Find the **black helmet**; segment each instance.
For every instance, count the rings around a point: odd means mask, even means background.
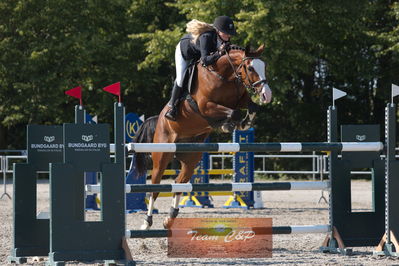
[[[233,21],[230,17],[226,16],[218,16],[214,21],[213,26],[218,30],[224,33],[231,35],[236,35],[236,32],[235,27]]]

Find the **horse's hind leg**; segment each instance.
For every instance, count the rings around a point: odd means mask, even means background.
[[[177,155],[177,157],[181,163],[181,171],[176,179],[175,183],[187,183],[190,179],[194,172],[195,167],[201,159],[202,153],[182,153]],[[181,197],[181,193],[175,193],[172,201],[172,205],[170,210],[169,217],[164,219],[163,226],[164,224],[164,228],[169,228],[173,222],[173,219],[177,217],[179,210],[178,205]]]
[[[152,152],[153,165],[152,176],[151,178],[152,184],[159,184],[162,178],[164,171],[171,160],[173,159],[174,153],[166,153],[154,152],[153,154]],[[153,222],[152,215],[154,207],[155,200],[156,200],[159,194],[159,192],[153,192],[150,197],[147,214],[141,227],[141,230],[146,230],[150,228],[152,226]]]

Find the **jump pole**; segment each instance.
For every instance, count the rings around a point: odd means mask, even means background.
[[[180,192],[184,193],[195,192],[218,191],[222,192],[225,191],[234,192],[257,191],[293,190],[317,190],[328,189],[330,186],[328,181],[306,181],[302,182],[278,182],[256,183],[245,182],[233,183],[195,183],[173,184],[145,184],[125,185],[125,193],[161,192],[170,192],[175,193]],[[100,185],[86,185],[86,192],[100,193]]]
[[[273,226],[271,229],[272,234],[299,234],[320,233],[326,233],[330,231],[330,225],[293,225],[291,226]],[[173,231],[165,229],[154,229],[152,230],[127,230],[125,234],[126,238],[156,238],[169,237],[173,235]],[[211,235],[212,230],[210,230],[208,235]],[[228,228],[227,229],[228,232]]]
[[[329,142],[281,142],[277,143],[251,143],[247,144],[233,143],[130,143],[126,145],[129,152],[143,153],[144,152],[308,152],[315,151],[320,152],[327,151],[336,152],[351,151],[355,152],[368,151],[379,151],[383,150],[384,146],[382,142]]]

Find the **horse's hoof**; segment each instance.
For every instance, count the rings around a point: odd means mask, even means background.
[[[152,216],[148,216],[148,214],[144,219],[144,221],[140,229],[143,230],[147,230],[152,226],[153,222]]]
[[[172,225],[174,221],[174,218],[173,218],[167,217],[169,218],[165,218],[163,222],[163,225],[165,229],[169,229]]]
[[[243,131],[247,130],[251,128],[251,125],[248,123],[242,122],[244,123],[242,123],[236,128],[239,130]]]
[[[150,226],[148,222],[147,221],[143,221],[145,222],[141,225],[140,230],[146,230],[150,229]]]
[[[240,121],[241,119],[241,114],[240,110],[234,110],[230,116],[227,117],[234,121]]]
[[[232,123],[226,123],[221,126],[221,130],[225,133],[230,133],[234,131],[235,127],[236,126]]]

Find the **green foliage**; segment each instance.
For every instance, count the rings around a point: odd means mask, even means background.
[[[147,69],[158,69],[162,63],[169,63],[174,56],[175,48],[173,44],[177,44],[182,34],[180,29],[176,27],[174,30],[166,30],[162,31],[157,29],[154,33],[147,33],[133,34],[129,36],[132,40],[145,40],[145,50],[148,54],[145,60],[138,65],[138,70]]]
[[[0,4],[0,148],[24,148],[24,132],[26,123],[57,124],[73,121],[73,105],[77,103],[74,99],[64,95],[64,91],[79,85],[84,88],[84,103],[91,114],[99,116],[100,121],[112,122],[112,103],[114,98],[101,92],[100,88],[121,80],[124,101],[128,110],[148,116],[157,114],[167,101],[175,74],[174,63],[174,50],[179,39],[185,32],[186,23],[193,18],[210,23],[219,15],[230,15],[236,23],[238,35],[233,37],[232,42],[242,46],[250,44],[255,48],[261,44],[267,45],[262,59],[267,62],[267,74],[274,98],[272,103],[261,108],[256,125],[256,141],[320,141],[325,139],[325,110],[331,102],[331,90],[334,86],[347,92],[350,96],[337,102],[341,123],[379,123],[383,117],[383,108],[389,96],[390,83],[399,83],[399,22],[399,3],[386,1],[244,0],[240,1],[220,0],[178,0],[172,1],[150,0],[68,0],[41,1],[37,0],[2,0]],[[215,134],[214,138],[229,140],[229,136]]]

